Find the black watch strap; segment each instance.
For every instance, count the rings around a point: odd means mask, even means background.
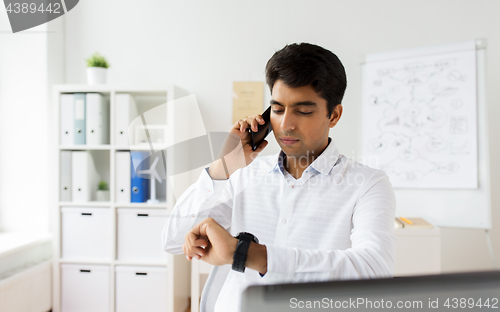
[[[247,255],[250,244],[253,241],[258,243],[258,240],[253,234],[245,232],[240,232],[236,237],[238,241],[236,249],[233,255],[232,269],[239,272],[245,272],[245,264],[247,259]]]

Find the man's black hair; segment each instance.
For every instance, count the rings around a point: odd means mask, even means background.
[[[302,43],[298,44],[294,43],[286,46],[282,49],[276,52],[268,61],[266,67],[266,81],[272,93],[272,88],[277,80],[281,80],[287,86],[293,88],[311,85],[318,94],[327,101],[328,117],[332,115],[335,107],[340,104],[345,92],[347,81],[345,70],[339,58],[332,52],[319,46],[307,43]]]

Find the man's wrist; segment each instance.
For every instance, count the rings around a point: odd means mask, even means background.
[[[228,257],[227,264],[228,264],[232,265],[233,261],[233,256],[236,250],[237,245],[238,243],[238,239],[234,237],[232,237],[232,240],[230,244],[230,251],[228,255]]]
[[[250,245],[247,256],[246,267],[257,271],[263,275],[267,273],[267,246],[263,245],[252,242]]]
[[[247,259],[245,265],[246,268],[252,269],[257,271],[263,275],[267,272],[267,250],[266,246],[251,241],[248,251],[247,255]],[[234,239],[231,243],[231,256],[229,260],[228,258],[227,264],[233,265],[233,256],[236,249],[238,243],[238,239],[234,238]]]

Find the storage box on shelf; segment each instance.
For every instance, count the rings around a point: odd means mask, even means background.
[[[116,294],[116,310],[126,312],[148,311],[149,312],[160,312],[166,310],[166,304],[164,297],[166,290],[166,271],[165,267],[159,267],[151,266],[147,267],[135,266],[115,266]]]
[[[61,278],[61,311],[79,311],[108,312],[110,308],[111,298],[109,294],[109,282],[110,277],[109,266],[105,265],[73,264],[60,264]]]
[[[110,224],[112,220],[110,208],[70,207],[61,207],[61,255],[63,259],[74,260],[80,260],[82,259],[108,261],[112,260],[112,236]]]
[[[162,181],[150,180],[148,175],[140,175],[146,179],[142,184],[157,190],[153,193],[157,200],[152,202],[133,202],[134,196],[133,174],[140,169],[148,169],[158,155],[165,156],[164,150],[168,143],[179,141],[174,122],[190,123],[186,115],[178,112],[175,105],[163,105],[170,101],[186,96],[186,92],[176,86],[156,86],[146,87],[95,85],[56,85],[54,89],[54,123],[57,127],[57,140],[53,149],[54,168],[59,171],[54,177],[54,184],[59,186],[51,198],[54,207],[55,229],[53,284],[53,312],[80,311],[164,311],[168,312],[183,311],[187,308],[190,295],[190,263],[182,256],[174,256],[163,251],[161,244],[162,229],[175,202],[172,186],[185,190],[193,181],[175,176],[167,180],[169,165],[174,160],[163,157],[156,162],[157,170],[163,170]],[[96,191],[100,180],[109,186],[109,201],[97,201]],[[131,160],[134,151],[143,151],[152,156],[141,160],[140,167]],[[146,199],[150,197],[149,189],[142,190],[139,186],[135,191],[144,193]],[[170,131],[166,131],[167,122],[171,123]]]
[[[117,259],[121,261],[138,262],[154,262],[161,263],[166,261],[167,255],[162,249],[161,242],[161,236],[163,228],[167,220],[167,213],[162,209],[147,209],[117,208]]]

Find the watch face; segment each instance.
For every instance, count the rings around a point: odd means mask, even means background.
[[[240,232],[235,238],[244,240],[253,241],[257,243],[259,243],[258,239],[253,234],[246,232]]]

